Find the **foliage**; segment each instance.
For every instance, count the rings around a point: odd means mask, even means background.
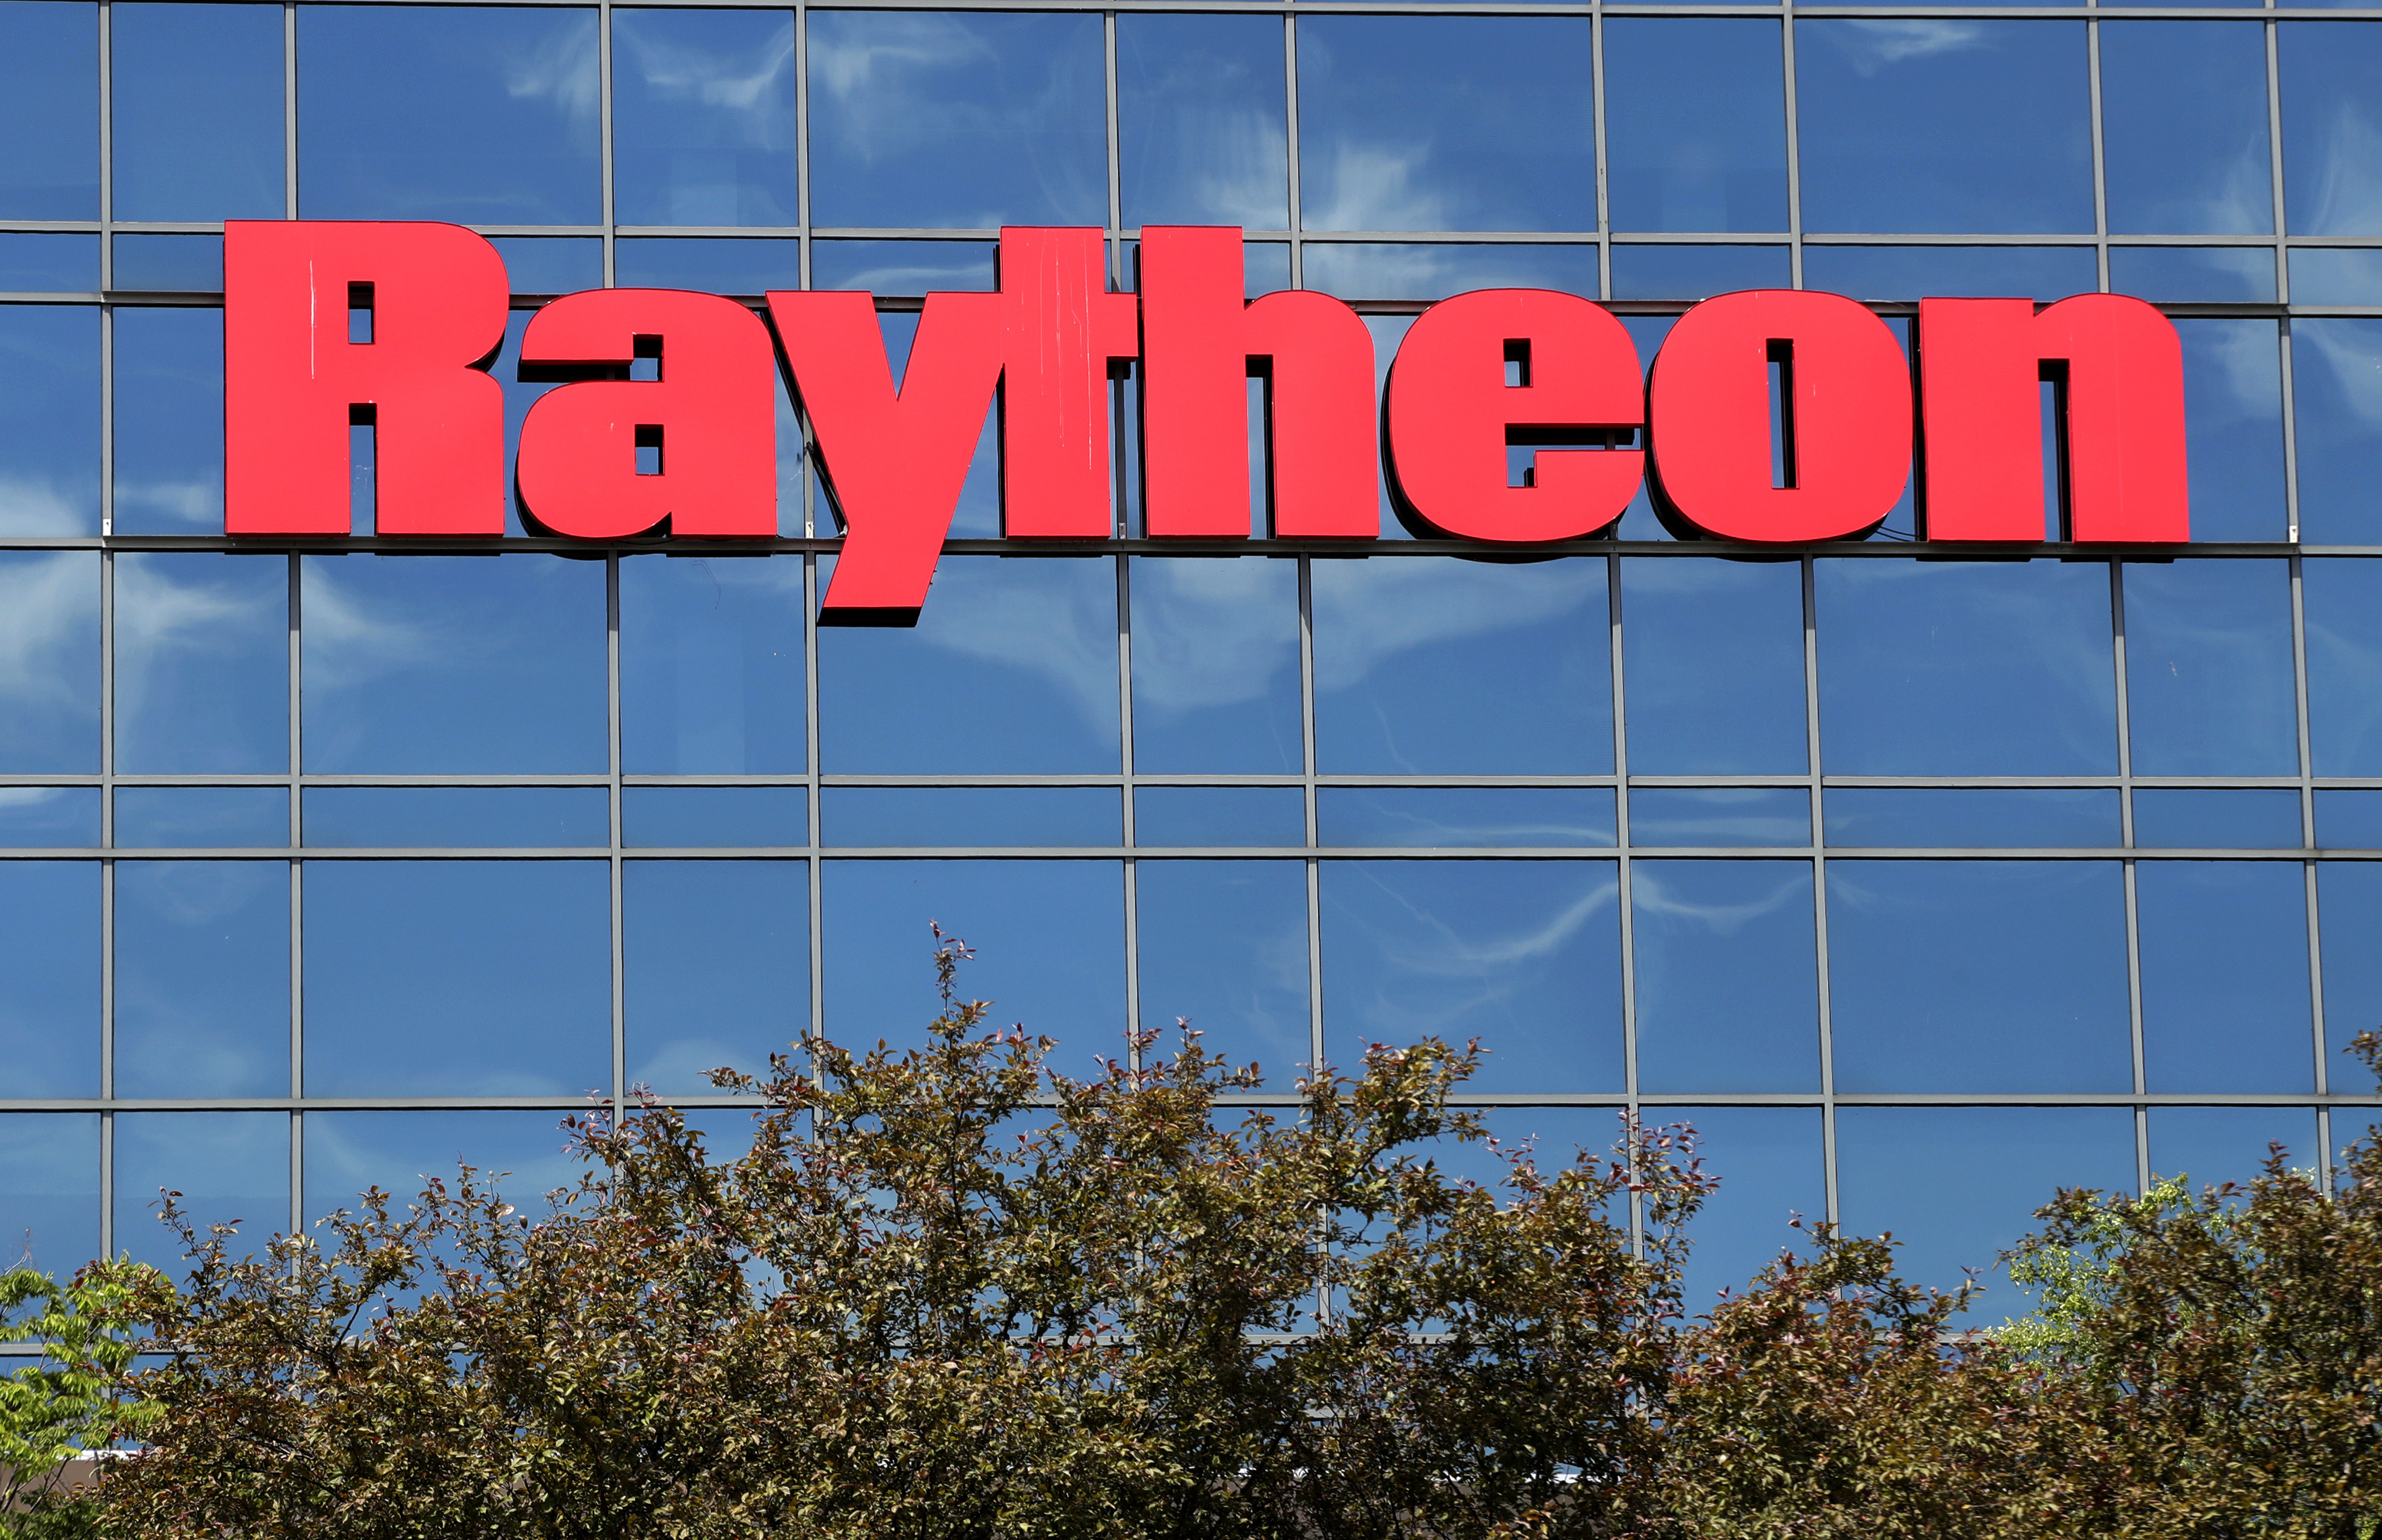
[[[26,1366],[0,1377],[0,1535],[14,1540],[59,1540],[95,1533],[96,1507],[66,1489],[67,1463],[83,1450],[103,1448],[118,1430],[137,1430],[153,1419],[153,1410],[137,1401],[119,1405],[117,1387],[130,1366],[134,1351],[115,1326],[126,1300],[122,1285],[84,1277],[61,1285],[48,1276],[21,1265],[0,1275],[0,1342],[42,1344],[42,1353]]]

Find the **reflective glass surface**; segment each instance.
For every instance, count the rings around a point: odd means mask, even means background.
[[[1639,775],[1806,773],[1809,769],[1803,659],[1802,572],[1800,563],[1664,559],[1624,559],[1620,565],[1629,765]]]
[[[959,974],[959,996],[992,1002],[986,1030],[1022,1022],[1027,1032],[1062,1040],[1052,1067],[1078,1076],[1095,1072],[1094,1057],[1120,1052],[1125,1022],[1122,869],[1116,861],[837,861],[824,863],[823,959],[826,1033],[844,1047],[859,1052],[883,1039],[898,1048],[921,1045],[937,1012],[931,922],[976,948],[979,957]]]
[[[1322,846],[1401,848],[1526,847],[1612,847],[1616,839],[1613,794],[1605,788],[1321,788],[1317,794],[1319,841]]]
[[[2010,775],[2107,773],[2116,769],[2115,693],[2107,568],[2090,562],[1944,562],[1840,559],[1815,563],[1823,764],[1831,775]]]
[[[801,787],[630,787],[622,791],[623,844],[645,848],[801,847],[808,843],[807,793]]]
[[[1647,1109],[1647,1122],[1684,1122],[1695,1130],[1697,1152],[1721,1183],[1688,1227],[1693,1246],[1682,1288],[1689,1316],[1711,1310],[1722,1288],[1741,1295],[1753,1276],[1788,1249],[1806,1255],[1811,1249],[1810,1234],[1791,1227],[1795,1216],[1817,1223],[1826,1215],[1825,1166],[1820,1111],[1816,1108],[1717,1106],[1664,1107]]]
[[[1271,16],[1180,16],[1125,14],[1116,20],[1121,195],[1124,224],[1228,224],[1278,230],[1287,226],[1287,145],[1283,28]]]
[[[2319,789],[2314,792],[2314,807],[2316,844],[2338,849],[2382,849],[2382,790]]]
[[[63,1278],[98,1253],[100,1208],[100,1117],[95,1113],[10,1113],[0,1116],[0,1233],[10,1237],[12,1266],[20,1263]]]
[[[1593,229],[1594,113],[1589,27],[1583,18],[1334,17],[1302,18],[1298,34],[1300,178],[1305,227],[1320,231]]]
[[[491,239],[506,263],[511,291],[517,295],[557,295],[603,286],[602,244],[600,238],[579,237],[497,238]]]
[[[2291,1166],[2310,1165],[2318,1146],[2315,1119],[2308,1108],[2266,1106],[2155,1106],[2148,1110],[2148,1150],[2153,1179],[2185,1178],[2194,1192],[2230,1181],[2245,1187],[2260,1174],[2273,1144],[2281,1144]]]
[[[663,1094],[716,1094],[705,1072],[723,1066],[765,1075],[771,1053],[794,1053],[810,1020],[809,886],[804,863],[780,861],[636,861],[623,867],[624,995],[628,1080]]]
[[[810,17],[808,46],[812,222],[832,226],[992,228],[1006,225],[1101,225],[1107,206],[1102,23],[1098,16],[902,11],[826,11]]]
[[[8,989],[0,996],[0,1053],[9,1067],[11,1095],[86,1098],[100,1094],[101,867],[91,862],[10,861],[0,863],[0,911],[10,919],[0,930],[0,976],[8,979]]]
[[[285,848],[289,843],[289,790],[280,787],[118,787],[115,792],[115,844],[120,848],[187,848],[193,849]]]
[[[1303,247],[1303,287],[1352,299],[1436,299],[1482,287],[1541,287],[1584,295],[1597,292],[1597,259],[1594,246],[1495,242],[1477,245],[1317,242]],[[1381,351],[1381,328],[1376,327],[1376,348],[1381,367],[1386,371],[1392,355]],[[1398,318],[1397,330],[1402,332],[1406,318]]]
[[[612,46],[615,216],[622,225],[797,226],[797,72],[794,18],[784,11],[622,9],[614,12]]]
[[[2116,848],[2122,842],[2119,794],[2112,788],[1829,788],[1823,795],[1826,842],[1832,846],[1863,848],[1912,847],[1949,849]]]
[[[2116,862],[1833,861],[1827,866],[1832,1039],[1839,1093],[2126,1093],[2131,1081],[2123,886]]]
[[[2382,502],[2373,495],[2374,479],[2382,466],[2382,318],[2324,318],[2294,321],[2291,327],[2294,418],[2302,540],[2315,543],[2382,543]]]
[[[31,293],[92,293],[101,287],[99,238],[91,235],[37,232],[10,232],[0,235],[0,291]]]
[[[1143,787],[1134,792],[1136,844],[1146,847],[1222,846],[1226,847],[1297,846],[1306,844],[1304,795],[1295,788]]]
[[[300,208],[305,218],[442,219],[468,223],[596,224],[602,218],[596,13],[593,8],[377,6],[301,6],[298,17]]]
[[[57,787],[0,786],[0,847],[46,849],[99,846],[102,819],[101,794],[97,787]]]
[[[2039,1226],[2032,1213],[2057,1187],[2069,1186],[2131,1193],[2136,1179],[2131,1113],[2119,1107],[1913,1107],[1854,1106],[1838,1111],[1836,1134],[1842,1222],[1849,1233],[1872,1236],[1889,1229],[1901,1244],[1896,1262],[1903,1277],[1946,1290],[1964,1282],[1963,1269],[1992,1270],[1999,1254]]]
[[[1811,864],[1801,861],[1638,861],[1630,866],[1639,1090],[1653,1093],[1815,1092],[1820,1089],[1817,957]]]
[[[1612,296],[1615,299],[1699,299],[1742,289],[1790,287],[1791,263],[1786,246],[1638,244],[1621,243],[1612,248]]]
[[[917,297],[935,291],[990,290],[995,287],[994,242],[985,241],[935,240],[852,240],[820,239],[812,245],[812,287],[819,289],[862,289],[883,295]],[[915,319],[899,317],[906,328],[915,328]],[[898,318],[888,316],[881,319],[890,324]]]
[[[2189,319],[2176,323],[2184,353],[2192,532],[2198,540],[2278,541],[2288,537],[2288,507],[2285,496],[2280,354],[2276,324],[2264,320]]]
[[[1322,983],[1326,1056],[1338,1066],[1357,1065],[1368,1043],[1406,1044],[1432,1034],[1455,1046],[1477,1035],[1490,1053],[1469,1088],[1491,1093],[1608,1090],[1623,1085],[1616,872],[1611,861],[1330,861],[1321,864]]]
[[[1636,847],[1761,847],[1806,846],[1811,843],[1810,796],[1802,788],[1634,788],[1628,794],[1630,841]]]
[[[86,551],[0,551],[0,773],[95,772],[99,769],[100,654],[99,556]]]
[[[2322,999],[2326,1029],[2325,1083],[2335,1092],[2366,1095],[2376,1089],[2371,1076],[2344,1052],[2356,1034],[2382,1024],[2382,950],[2364,941],[2382,932],[2382,863],[2329,861],[2317,865],[2319,934],[2322,944]]]
[[[606,769],[606,574],[602,563],[519,554],[495,559],[461,556],[306,556],[301,561],[301,594],[308,636],[303,660],[305,769],[317,773],[600,773]]]
[[[1604,23],[1603,50],[1610,219],[1614,229],[1687,232],[1780,231],[1787,228],[1783,56],[1777,21],[1615,17]]]
[[[118,290],[220,293],[224,287],[222,238],[212,235],[137,233],[113,237],[113,287]]]
[[[0,533],[18,535],[83,535],[99,533],[100,382],[99,312],[91,306],[0,306]]]
[[[1872,233],[2089,233],[2093,227],[2090,108],[2085,28],[2064,20],[1878,19],[1803,20],[1796,22],[1800,189],[1807,230]]]
[[[2099,30],[2099,62],[2109,228],[2126,233],[2264,234],[2274,228],[2263,26],[2254,22],[2152,21],[2106,25]]]
[[[1122,842],[1120,794],[1112,788],[834,788],[821,792],[822,844],[850,847],[937,847],[1111,846]]]
[[[224,518],[223,313],[215,310],[125,307],[115,312],[113,344],[115,353],[114,532],[119,533],[220,534]]]
[[[2313,1043],[2302,868],[2295,862],[2142,862],[2136,865],[2146,1089],[2155,1093],[2303,1093],[2313,1089]]]
[[[1606,563],[1600,559],[1570,558],[1516,565],[1434,557],[1315,562],[1312,568],[1318,768],[1335,774],[1610,774],[1613,763]]]
[[[2299,793],[2287,788],[2267,789],[2142,788],[2133,793],[2135,845],[2147,849],[2301,849],[2302,821]]]
[[[2382,302],[2382,252],[2372,249],[2318,248],[2293,250],[2290,254],[2290,273],[2293,302],[2319,305],[2374,305]]]
[[[312,1095],[578,1095],[610,1082],[609,882],[601,862],[401,861],[361,862],[313,861],[305,864],[305,1085]]]
[[[2022,246],[1980,247],[1811,244],[1804,250],[1804,287],[1869,300],[1909,302],[1926,297],[2015,295],[2047,300],[2097,288],[2096,260],[2091,246]]]
[[[1139,1013],[1145,1029],[1165,1029],[1145,1057],[1179,1051],[1178,1018],[1200,1034],[1201,1046],[1237,1066],[1259,1065],[1268,1092],[1292,1092],[1301,1066],[1315,1062],[1309,1022],[1308,946],[1305,866],[1297,862],[1144,861],[1136,863]]]
[[[302,842],[312,848],[604,847],[609,844],[608,794],[602,788],[314,787],[303,791]]]
[[[2382,163],[2377,163],[2372,148],[2382,136],[2382,100],[2377,100],[2373,82],[2382,76],[2382,28],[2303,22],[2277,26],[2283,150],[2286,226],[2293,235],[2382,235]]]
[[[98,7],[93,4],[45,0],[6,6],[0,18],[0,139],[10,150],[0,161],[0,219],[96,219],[100,214],[98,74]]]
[[[2382,776],[2382,563],[2364,560],[2311,558],[2302,565],[2309,724],[2314,774],[2323,776]]]
[[[2299,770],[2289,568],[2283,561],[2194,560],[2164,564],[2133,562],[2123,565],[2131,765],[2136,775],[2296,775]]]
[[[180,1278],[189,1271],[180,1239],[162,1223],[161,1202],[167,1192],[202,1242],[213,1224],[236,1225],[240,1235],[226,1248],[232,1259],[263,1254],[268,1238],[289,1231],[290,1116],[278,1110],[123,1113],[114,1120],[115,1231],[117,1250]]]
[[[2277,297],[2274,253],[2270,248],[2244,247],[2190,248],[2114,246],[2109,252],[2110,290],[2159,302],[2273,302]]]
[[[757,298],[769,290],[798,288],[800,276],[800,241],[788,238],[628,238],[616,243],[616,274],[621,287],[682,288]]]
[[[1252,557],[1212,559],[1133,557],[1130,561],[1135,767],[1139,773],[1298,773],[1304,759],[1299,691],[1298,570],[1295,563]]]
[[[116,866],[115,1012],[117,1094],[151,1097],[283,1096],[289,1094],[290,881],[289,865],[279,862],[117,862]]]
[[[621,757],[628,774],[797,774],[806,767],[803,566],[800,558],[748,559],[663,557],[631,557],[620,562]]]
[[[946,556],[915,629],[833,627],[820,635],[819,684],[823,768],[837,773],[1112,773],[1120,767],[1116,566],[1111,559],[1013,559]],[[821,562],[822,591],[831,576],[829,564]]]
[[[142,774],[187,772],[271,774],[289,770],[289,564],[286,556],[167,552],[119,552],[115,558],[115,758],[117,771]]]
[[[229,218],[280,218],[286,212],[283,110],[284,16],[280,6],[254,4],[162,4],[129,0],[109,6],[114,214],[118,219],[215,221]]]
[[[585,1167],[567,1153],[568,1136],[559,1125],[564,1115],[551,1110],[352,1111],[309,1111],[303,1125],[304,1213],[309,1223],[338,1210],[356,1210],[360,1193],[374,1186],[392,1195],[400,1213],[435,1177],[453,1189],[460,1162],[472,1164],[482,1181],[494,1181],[523,1206],[535,1204],[535,1195],[575,1185]]]

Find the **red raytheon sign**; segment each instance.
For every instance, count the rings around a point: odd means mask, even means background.
[[[1003,229],[997,291],[927,295],[899,385],[867,293],[769,292],[766,316],[717,294],[622,287],[565,295],[536,312],[522,335],[521,378],[565,382],[535,401],[521,429],[514,485],[527,524],[575,539],[771,539],[778,532],[774,392],[780,373],[812,424],[821,475],[845,534],[821,619],[907,625],[924,601],[988,409],[999,403],[1003,535],[1021,540],[1101,540],[1113,533],[1108,381],[1128,365],[1140,391],[1145,531],[1153,539],[1362,542],[1378,536],[1377,476],[1418,532],[1511,549],[1595,535],[1617,520],[1642,483],[1668,523],[1688,536],[1783,545],[1862,536],[1892,511],[1917,464],[1921,534],[1930,542],[2182,542],[2189,536],[2181,350],[2173,326],[2149,304],[2125,296],[1922,300],[1913,361],[1876,314],[1839,295],[1782,289],[1730,293],[1693,306],[1673,324],[1648,373],[1614,314],[1578,295],[1530,289],[1476,290],[1430,305],[1406,331],[1377,409],[1371,333],[1343,300],[1304,290],[1245,300],[1239,229],[1148,226],[1140,235],[1137,293],[1110,293],[1099,229]],[[231,221],[226,235],[227,532],[236,536],[345,535],[350,528],[350,427],[374,425],[376,532],[448,538],[502,535],[506,503],[501,391],[489,371],[504,339],[510,290],[500,256],[477,234],[439,224]],[[2041,385],[2057,381],[2066,531],[2046,528]],[[1247,380],[1265,381],[1265,507],[1251,507]],[[1512,448],[1534,451],[1515,485]]]

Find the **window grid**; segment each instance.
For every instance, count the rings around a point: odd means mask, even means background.
[[[2188,556],[2288,553],[2300,774],[2296,777],[2137,777],[2130,767],[2122,572],[2113,562],[2112,594],[2119,771],[2115,777],[2018,777],[2019,784],[2114,786],[2120,791],[2123,847],[2118,850],[1860,850],[1861,856],[2120,861],[2124,870],[2134,1090],[2132,1096],[1839,1094],[1835,1086],[1829,1021],[1827,860],[1847,852],[1821,845],[1823,785],[2010,785],[2010,777],[1823,776],[1813,556],[1802,556],[1805,688],[1810,773],[1805,776],[1629,776],[1622,664],[1626,621],[1616,568],[1608,567],[1615,698],[1615,776],[1354,777],[1319,773],[1315,743],[1314,651],[1310,562],[1299,557],[1302,773],[1296,776],[1136,776],[1133,762],[1130,603],[1120,602],[1121,771],[1115,776],[866,776],[825,775],[820,767],[817,627],[805,619],[807,768],[798,776],[632,776],[621,770],[618,552],[607,560],[608,772],[604,776],[311,776],[302,774],[301,627],[298,557],[289,558],[289,773],[282,776],[117,776],[114,733],[116,550],[227,549],[228,541],[171,537],[0,538],[0,549],[102,548],[101,766],[99,776],[0,776],[0,785],[96,785],[102,787],[102,1094],[96,1103],[78,1099],[10,1099],[6,1109],[99,1112],[102,1247],[113,1250],[113,1117],[119,1108],[287,1108],[290,1113],[291,1225],[304,1220],[301,1126],[305,1106],[579,1107],[580,1098],[303,1098],[303,947],[301,930],[307,860],[439,859],[496,853],[479,849],[306,852],[301,845],[299,789],[340,785],[602,785],[609,788],[613,1099],[626,1094],[621,884],[631,856],[621,838],[625,786],[780,783],[804,787],[810,816],[811,844],[781,850],[635,849],[634,859],[745,859],[777,854],[805,862],[810,890],[810,1002],[814,1026],[823,1021],[821,873],[824,860],[879,853],[819,847],[820,794],[825,785],[1295,785],[1301,788],[1308,848],[1306,851],[1310,1035],[1321,1054],[1320,862],[1365,853],[1318,845],[1318,788],[1365,784],[1630,786],[1799,785],[1810,790],[1814,844],[1807,848],[1699,849],[1691,854],[1808,861],[1813,869],[1822,1089],[1817,1094],[1642,1094],[1637,1081],[1634,950],[1630,945],[1630,863],[1636,856],[1657,852],[1632,844],[1626,796],[1616,796],[1620,844],[1612,853],[1624,895],[1619,912],[1627,1106],[1779,1105],[1820,1107],[1830,1218],[1836,1217],[1836,1108],[1841,1105],[2129,1105],[2135,1111],[2137,1170],[2147,1175],[2146,1110],[2155,1105],[2315,1106],[2325,1149],[2332,1105],[2373,1106],[2375,1097],[2336,1094],[2327,1088],[2316,904],[2314,794],[2319,787],[2382,786],[2382,778],[2317,777],[2310,755],[2302,556],[2364,547],[2206,544]],[[1104,15],[1108,234],[1123,276],[1123,243],[1138,233],[1122,223],[1115,20],[1119,14],[1190,9],[1283,15],[1288,140],[1289,228],[1249,233],[1288,244],[1293,283],[1302,281],[1305,248],[1311,243],[1510,242],[1598,247],[1601,294],[1611,297],[1612,248],[1618,244],[1784,244],[1799,285],[1807,244],[2092,246],[2105,289],[2111,249],[2118,246],[2241,246],[2271,249],[2280,304],[2192,305],[2172,308],[2192,315],[2281,317],[2285,490],[2293,540],[2299,532],[2290,317],[2382,314],[2382,306],[2298,306],[2290,301],[2289,251],[2374,244],[2370,238],[2289,235],[2286,225],[2277,10],[2128,8],[2126,19],[2264,20],[2275,235],[2146,237],[2110,234],[2103,155],[2098,18],[2095,8],[1976,8],[1979,19],[2055,18],[2084,21],[2089,71],[2095,232],[2090,236],[1874,236],[1806,233],[1802,227],[1794,18],[1969,14],[1932,7],[1786,6],[1759,16],[1781,16],[1789,228],[1776,233],[1643,233],[1614,230],[1608,218],[1602,20],[1605,17],[1750,14],[1742,7],[1593,4],[1395,6],[1397,14],[1582,16],[1590,20],[1595,87],[1596,226],[1575,232],[1305,231],[1300,196],[1297,15],[1386,12],[1391,8],[1256,2],[1194,6],[1044,0],[1031,6],[962,1],[931,9],[1092,11]],[[290,875],[290,1094],[289,1097],[173,1101],[117,1097],[114,1082],[114,865],[118,858],[285,860]],[[2316,1073],[2314,1095],[2148,1094],[2144,1089],[2135,872],[2143,860],[2296,860],[2304,871]],[[119,785],[287,785],[289,788],[290,851],[118,849],[115,840],[114,791]],[[2305,852],[2261,852],[2133,849],[2133,791],[2138,785],[2291,786],[2299,792]],[[0,230],[96,232],[100,237],[101,294],[0,295],[0,300],[97,304],[101,322],[103,531],[113,528],[114,313],[118,305],[154,303],[167,297],[118,294],[114,287],[112,238],[117,231],[211,233],[220,224],[119,221],[113,215],[110,6],[99,5],[100,217],[97,221],[0,220]],[[801,281],[809,282],[814,238],[984,239],[995,232],[956,229],[814,228],[805,174],[798,183],[798,223],[792,226],[621,226],[614,216],[610,0],[598,5],[603,224],[598,226],[481,226],[487,234],[590,234],[603,238],[604,269],[608,283],[622,234],[791,235],[800,240]],[[1135,862],[1131,797],[1124,798],[1125,844],[1084,851],[903,849],[902,855],[1085,855],[1121,862],[1124,873],[1127,1020],[1136,1020]],[[285,189],[289,214],[299,213],[297,4],[284,5]],[[807,164],[808,6],[795,3],[797,154]],[[834,543],[809,537],[771,543],[786,555],[802,554],[806,616],[816,616],[816,554]],[[1610,1094],[1475,1097],[1481,1105],[1612,1104]],[[1602,541],[1567,547],[1578,553],[1687,556],[1679,547]],[[1121,602],[1126,599],[1126,556],[1162,548],[1133,540],[1111,545]],[[1501,859],[1607,859],[1601,851],[1499,849]],[[1401,860],[1481,859],[1483,849],[1374,851]],[[2347,22],[2382,18],[2382,9],[2294,13],[2293,19]],[[1444,553],[1440,542],[1399,543],[1378,553],[1381,559]],[[375,540],[291,543],[305,549],[383,549]],[[505,851],[506,856],[592,859],[593,849]],[[87,856],[89,851],[0,850],[0,860]],[[2327,860],[2382,860],[2382,851],[2325,851]],[[803,478],[806,532],[816,531],[809,478]],[[560,542],[505,541],[506,549],[559,549]],[[1197,852],[1289,858],[1285,849]],[[1381,300],[1366,308],[1412,311],[1419,303]],[[1875,548],[1828,549],[1827,555],[1893,555]],[[716,6],[719,0],[656,0],[660,5]],[[1628,308],[1661,312],[1685,307],[1656,302]],[[1239,548],[1289,554],[1270,541]]]

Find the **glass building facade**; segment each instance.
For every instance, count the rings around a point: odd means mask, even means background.
[[[932,1011],[929,919],[981,948],[964,981],[1085,1071],[1132,1026],[1188,1019],[1284,1100],[1299,1064],[1431,1033],[1492,1050],[1468,1093],[1500,1133],[1602,1146],[1618,1110],[1695,1123],[1725,1185],[1705,1223],[1700,1285],[1743,1278],[1806,1216],[1896,1233],[1928,1282],[1989,1265],[2056,1185],[2244,1177],[2276,1140],[2313,1165],[2382,1114],[2344,1045],[2382,1004],[2382,14],[2287,7],[1352,4],[902,8],[0,2],[0,1237],[60,1272],[104,1250],[170,1258],[149,1208],[172,1186],[199,1216],[278,1230],[465,1156],[534,1191],[568,1179],[558,1119],[644,1083],[727,1132],[739,1115],[702,1077],[823,1030],[846,1044],[914,1041]],[[1425,302],[1482,286],[1552,287],[1608,301],[1648,357],[1688,302],[1730,288],[1805,286],[1870,301],[1905,335],[1921,295],[2135,293],[2174,316],[2186,356],[2195,544],[2155,557],[2053,544],[2033,559],[1946,559],[1900,510],[1867,543],[1762,552],[1674,542],[1641,498],[1612,534],[1516,562],[1384,526],[1369,555],[1140,541],[1132,383],[1114,386],[1116,540],[1030,554],[1000,544],[991,424],[915,629],[817,629],[836,529],[780,400],[781,539],[733,556],[508,535],[500,551],[374,539],[363,452],[351,540],[223,539],[221,223],[273,217],[455,220],[497,241],[518,295],[501,379],[512,430],[542,387],[515,379],[520,326],[543,298],[596,286],[870,288],[898,363],[925,290],[988,287],[1001,224],[1102,226],[1122,287],[1143,222],[1246,226],[1250,293],[1303,285],[1357,302],[1383,368]]]

